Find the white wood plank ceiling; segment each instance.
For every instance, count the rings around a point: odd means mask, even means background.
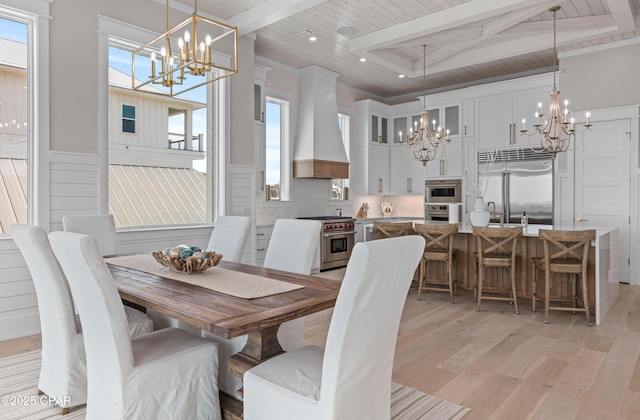
[[[551,6],[560,5],[562,9],[557,13],[558,51],[563,52],[627,39],[640,37],[640,0],[233,0],[198,0],[198,13],[238,26],[240,35],[256,32],[256,55],[297,68],[315,64],[340,73],[338,81],[394,102],[423,90],[423,45],[426,45],[426,87],[428,91],[439,91],[467,85],[509,78],[515,75],[533,74],[552,70],[554,58],[552,52],[553,39]],[[174,0],[170,6],[186,11],[193,11],[193,0]],[[342,35],[337,32],[340,27],[352,27],[357,31],[350,35]],[[311,34],[318,39],[314,42],[308,41]]]

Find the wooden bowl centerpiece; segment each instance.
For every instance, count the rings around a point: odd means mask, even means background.
[[[167,267],[173,271],[186,273],[188,274],[202,272],[211,267],[217,266],[222,259],[223,255],[212,251],[208,252],[194,246],[178,245],[177,247],[171,248],[167,248],[163,250],[155,251],[152,254],[159,263]]]

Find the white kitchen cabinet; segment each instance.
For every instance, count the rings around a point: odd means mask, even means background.
[[[375,114],[372,113],[370,116],[370,143],[389,144],[389,117],[385,115]]]
[[[510,93],[506,93],[477,98],[474,103],[476,130],[477,148],[500,148],[507,147],[514,144],[513,95]]]
[[[388,194],[390,190],[390,148],[384,144],[370,144],[369,147],[369,182],[368,182],[369,194]]]
[[[433,161],[427,163],[426,177],[430,179],[446,177],[461,177],[463,170],[463,141],[460,137],[452,139],[450,142],[443,141],[441,145],[441,149],[438,154],[438,158]]]
[[[474,100],[467,100],[462,103],[462,125],[461,132],[462,136],[474,136]]]
[[[522,128],[522,118],[526,119],[528,128],[532,127],[538,102],[543,104],[543,109],[548,108],[549,96],[545,88],[534,88],[480,97],[475,99],[474,104],[476,129],[475,134],[478,149],[495,148],[502,148],[517,145],[521,146],[529,144],[528,137],[519,135]]]
[[[272,229],[272,226],[256,226],[256,238],[255,242],[256,250],[256,266],[263,266],[264,261],[269,242]]]
[[[411,149],[407,146],[403,144],[390,147],[390,194],[422,194],[423,190],[422,186],[426,174],[426,170],[422,163],[411,156]]]

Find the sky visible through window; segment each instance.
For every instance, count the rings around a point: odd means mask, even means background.
[[[11,20],[0,18],[0,38],[2,38],[24,43],[26,43],[27,32],[25,24]]]

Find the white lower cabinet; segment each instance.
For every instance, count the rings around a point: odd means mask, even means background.
[[[256,247],[256,266],[263,266],[272,230],[272,226],[256,226],[256,242],[255,240]]]

